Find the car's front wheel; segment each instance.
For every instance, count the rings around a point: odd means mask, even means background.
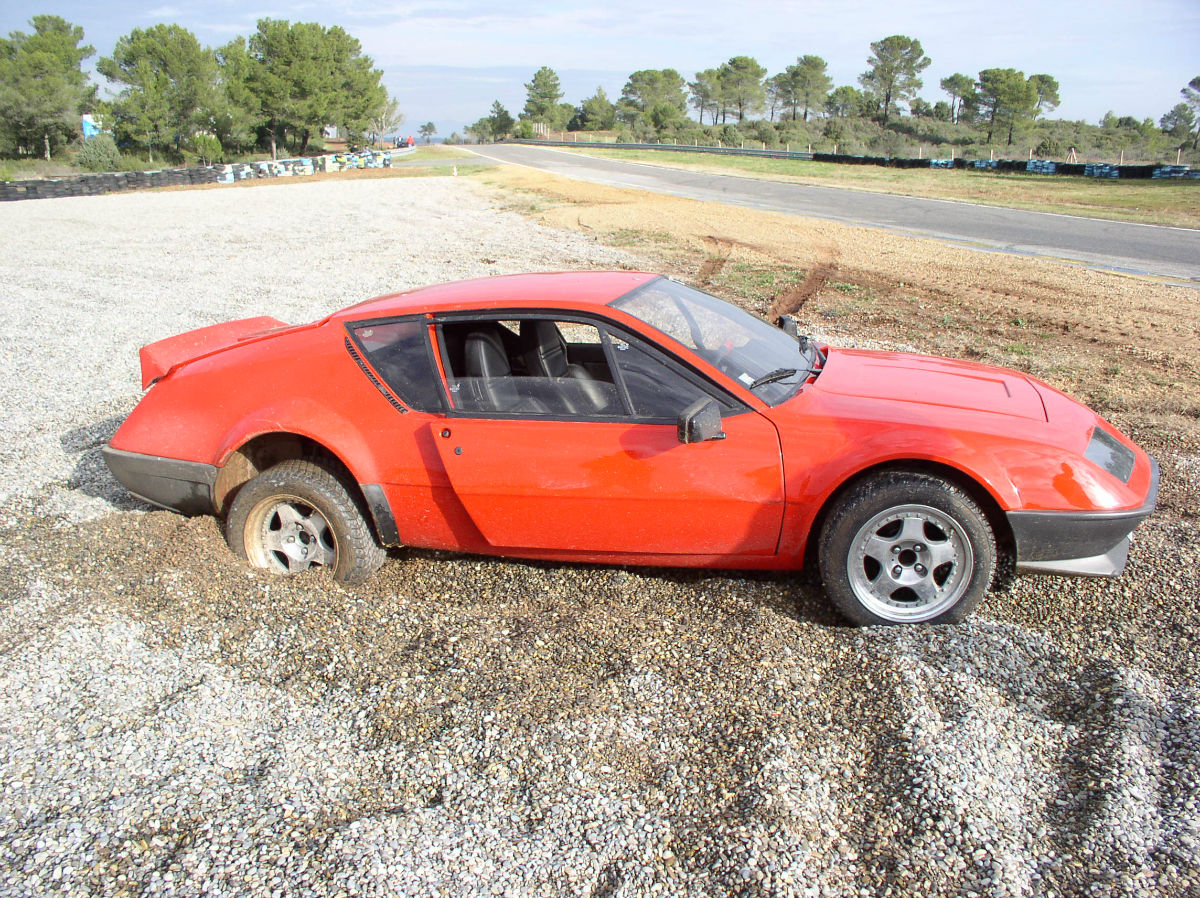
[[[986,516],[975,501],[959,487],[931,475],[909,472],[886,472],[860,482],[839,498],[829,513],[820,536],[818,558],[826,593],[842,614],[858,625],[956,622],[966,617],[980,601],[992,581],[997,562],[996,542]]]
[[[377,541],[361,509],[341,479],[324,467],[309,460],[288,460],[275,465],[243,486],[234,497],[226,522],[226,539],[234,552],[255,567],[286,576],[322,568],[329,570],[336,581],[351,584],[363,582],[382,565],[386,554]]]

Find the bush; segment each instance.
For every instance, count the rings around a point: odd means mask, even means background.
[[[1034,154],[1040,158],[1060,158],[1063,154],[1062,144],[1052,136],[1044,136],[1034,150]]]
[[[868,146],[872,153],[876,155],[900,158],[915,156],[916,152],[904,136],[893,131],[885,131],[869,141]]]
[[[184,157],[190,161],[194,160],[201,165],[210,165],[223,159],[223,149],[219,140],[215,135],[205,132],[201,132],[194,135],[190,142],[190,146]]]
[[[90,171],[97,172],[107,172],[119,170],[121,165],[121,154],[113,138],[108,133],[101,133],[89,139],[82,141],[75,156],[74,164]]]
[[[674,136],[678,143],[686,145],[711,146],[716,144],[707,130],[699,128],[693,127],[678,130]]]
[[[779,145],[779,135],[777,130],[774,125],[767,121],[763,120],[756,120],[751,122],[748,131],[751,138],[764,144],[766,148],[777,148]]]
[[[829,140],[836,142],[844,141],[848,135],[849,130],[846,124],[842,119],[836,118],[829,118],[825,124],[823,131],[823,136]]]
[[[744,138],[742,134],[734,124],[725,124],[717,133],[717,139],[725,146],[740,147]]]

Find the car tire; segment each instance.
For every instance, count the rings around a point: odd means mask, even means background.
[[[290,460],[279,463],[245,484],[236,494],[226,519],[226,539],[234,553],[255,567],[283,575],[295,575],[316,568],[328,569],[336,581],[347,584],[361,583],[381,567],[387,554],[377,541],[361,507],[339,476],[314,461]]]
[[[818,546],[818,561],[826,592],[837,609],[853,623],[864,626],[915,623],[941,624],[961,621],[976,607],[991,584],[998,563],[996,541],[988,520],[978,504],[964,490],[935,476],[912,472],[887,472],[855,484],[835,502],[824,523]]]

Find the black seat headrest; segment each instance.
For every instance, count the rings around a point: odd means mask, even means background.
[[[527,371],[531,376],[542,377],[565,377],[568,373],[568,360],[565,342],[555,322],[548,320],[521,320],[519,333],[521,349]]]

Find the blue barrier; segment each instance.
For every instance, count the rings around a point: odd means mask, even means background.
[[[678,144],[648,143],[618,143],[599,141],[576,141],[529,139],[513,139],[502,142],[531,145],[583,149],[627,149],[738,156],[753,156],[858,165],[874,165],[898,168],[956,168],[1003,172],[1015,172],[1067,176],[1086,176],[1128,179],[1169,178],[1200,179],[1200,171],[1186,171],[1187,166],[1124,165],[1071,163],[1039,159],[1002,159],[974,160],[959,158],[951,160],[819,153],[807,153],[774,150]],[[1178,168],[1185,169],[1184,173],[1171,173]]]
[[[1153,179],[1175,178],[1192,179],[1200,179],[1200,170],[1193,170],[1187,165],[1164,165],[1155,168],[1151,175]]]

